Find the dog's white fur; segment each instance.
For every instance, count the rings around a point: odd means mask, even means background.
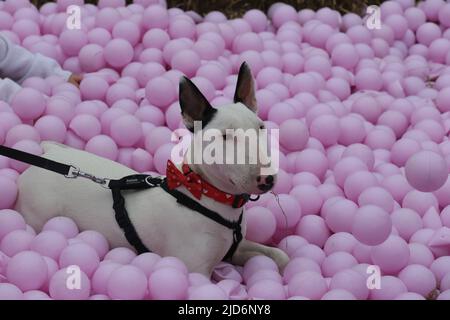
[[[173,197],[160,188],[154,188],[142,191],[124,191],[126,206],[132,222],[143,243],[152,251],[163,256],[176,256],[185,262],[190,272],[198,272],[210,277],[213,268],[224,257],[232,243],[232,231],[208,218],[177,203]],[[85,179],[68,179],[58,174],[35,167],[30,167],[18,179],[19,193],[16,209],[22,213],[28,224],[40,231],[46,221],[57,216],[64,216],[72,218],[82,230],[97,230],[105,236],[112,247],[131,247],[115,219],[112,204],[111,191]],[[117,179],[137,173],[129,168],[113,161],[82,151],[51,142],[43,142],[44,157],[60,162],[73,165],[86,172],[102,177]],[[192,169],[221,190],[236,193],[262,193],[257,187],[258,166],[232,165],[214,165],[198,164],[190,165]],[[219,108],[207,127],[223,130],[230,128],[259,128],[262,122],[253,111],[240,102]],[[274,259],[281,269],[288,263],[288,256],[279,249],[265,246],[243,239],[232,259],[233,263],[242,265],[250,258],[256,255],[266,255]],[[206,207],[215,211],[228,220],[237,220],[242,211],[203,196],[199,202]],[[246,93],[250,99],[254,99],[253,89]],[[180,191],[192,196],[184,187],[179,187]],[[245,237],[245,219],[242,224],[243,233]],[[185,117],[189,116],[188,111],[184,110]],[[254,83],[243,83],[248,86]]]

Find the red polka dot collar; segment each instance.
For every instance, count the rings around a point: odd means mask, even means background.
[[[217,201],[231,206],[235,208],[242,208],[249,199],[249,194],[244,194],[234,195],[220,190],[204,180],[200,175],[191,170],[188,164],[182,164],[182,171],[179,170],[171,160],[168,160],[166,173],[167,177],[167,185],[169,189],[174,189],[182,185],[187,188],[194,197],[199,200],[204,195]]]

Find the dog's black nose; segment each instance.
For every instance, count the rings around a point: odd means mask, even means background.
[[[260,189],[262,191],[270,191],[268,190],[272,189],[273,185],[273,183],[269,183],[271,184],[258,184],[258,189]]]
[[[274,184],[274,176],[270,175],[266,176],[259,176],[257,177],[258,187],[261,191],[267,191],[273,188]]]

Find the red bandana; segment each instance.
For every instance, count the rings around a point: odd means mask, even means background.
[[[182,172],[177,168],[171,160],[168,160],[167,165],[167,170],[166,172],[168,188],[172,190],[182,185],[188,189],[194,197],[200,200],[202,195],[202,194],[217,201],[231,206],[235,205],[236,209],[241,207],[248,201],[241,195],[235,195],[224,192],[218,189],[209,183],[203,180],[200,175],[192,171],[186,163],[182,165]]]

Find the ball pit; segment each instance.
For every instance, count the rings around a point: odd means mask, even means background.
[[[44,5],[39,12],[27,0],[6,2],[0,9],[0,32],[31,51],[50,56],[70,71],[85,73],[79,89],[57,77],[27,79],[9,104],[0,101],[0,144],[40,155],[40,141],[51,140],[84,150],[124,164],[140,172],[165,173],[166,161],[173,146],[172,131],[183,127],[177,100],[179,77],[184,74],[192,78],[209,100],[221,105],[232,101],[239,65],[246,60],[255,78],[259,115],[267,127],[280,130],[280,171],[274,191],[249,204],[246,213],[248,239],[279,248],[287,253],[292,260],[280,271],[272,259],[261,256],[250,259],[243,268],[224,263],[217,266],[211,278],[189,272],[183,262],[176,258],[149,253],[138,255],[126,248],[111,248],[103,235],[93,230],[80,230],[70,218],[56,217],[48,221],[42,230],[32,230],[14,208],[18,192],[17,178],[28,166],[0,156],[0,299],[323,299],[374,299],[418,300],[432,297],[441,300],[450,300],[450,199],[449,162],[450,58],[449,49],[450,5],[440,1],[426,0],[415,6],[412,1],[386,1],[381,5],[382,29],[368,30],[360,17],[352,13],[343,15],[328,8],[298,11],[283,3],[274,4],[267,13],[251,9],[240,19],[229,19],[217,11],[202,17],[192,13],[167,8],[165,1],[140,1],[126,6],[124,1],[100,1],[97,8],[79,1],[59,1],[54,5]],[[66,30],[64,12],[69,3],[84,6],[81,30]],[[366,282],[368,265],[376,265],[381,269],[380,290],[368,289]],[[69,290],[66,284],[71,264],[80,266],[81,290]]]

